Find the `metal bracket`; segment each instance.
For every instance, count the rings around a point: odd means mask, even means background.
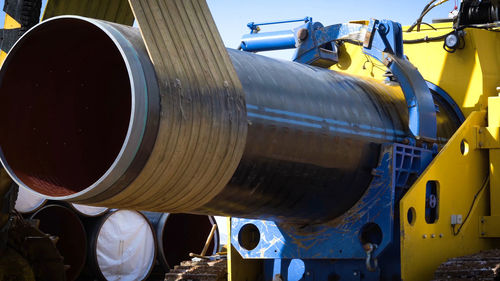
[[[297,62],[327,68],[338,62],[338,51],[335,41],[342,40],[349,40],[357,42],[363,42],[363,52],[382,62],[389,69],[400,84],[404,94],[408,108],[409,118],[409,129],[418,141],[434,144],[437,138],[437,128],[436,109],[432,95],[426,82],[416,67],[411,64],[404,55],[402,29],[400,24],[389,20],[371,20],[368,25],[358,23],[338,24],[325,27],[320,23],[309,20],[303,25],[293,30],[262,33],[257,33],[259,24],[250,23],[251,34],[243,36],[240,48],[245,51],[257,52],[261,51],[297,48],[293,60]]]
[[[480,218],[479,233],[480,237],[487,238],[499,238],[500,236],[500,216],[484,216]]]
[[[366,25],[356,23],[338,24],[324,27],[321,23],[317,22],[308,26],[308,32],[309,36],[305,39],[298,42],[297,49],[292,59],[296,62],[327,68],[337,63],[338,61],[338,51],[337,46],[333,41],[342,40],[362,41],[364,39],[366,31]]]
[[[394,205],[412,176],[420,174],[431,161],[433,152],[429,150],[400,144],[385,144],[382,148],[379,163],[376,169],[371,183],[362,199],[343,215],[324,225],[303,226],[299,225],[279,224],[271,221],[237,218],[231,218],[231,245],[245,258],[251,258],[292,259],[296,258],[307,259],[356,259],[365,262],[367,257],[367,249],[363,246],[368,243],[377,244],[377,250],[370,252],[370,261],[373,269],[375,259],[394,243]],[[260,234],[258,244],[252,249],[247,249],[240,242],[242,228],[249,224],[255,226]],[[374,232],[368,231],[370,237],[378,235],[376,230],[379,226],[382,241],[361,241],[357,243],[352,242],[362,239],[365,225]],[[312,235],[316,239],[311,239]]]
[[[432,96],[426,82],[416,67],[411,64],[404,55],[403,50],[402,28],[400,24],[392,21],[384,20],[372,20],[370,23],[363,46],[364,46],[363,52],[378,60],[388,67],[400,84],[404,93],[408,108],[409,116],[409,128],[417,140],[433,143],[436,141],[437,133],[437,127],[436,110]]]
[[[498,127],[477,127],[476,130],[476,139],[477,143],[476,144],[478,148],[483,149],[500,149],[500,128]]]

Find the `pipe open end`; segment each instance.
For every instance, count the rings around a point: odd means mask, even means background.
[[[200,215],[184,214],[169,214],[164,226],[162,233],[162,237],[158,237],[161,241],[160,248],[161,246],[164,262],[165,270],[171,269],[178,265],[183,261],[190,260],[189,253],[193,253],[200,254],[204,247],[213,225],[216,223],[213,217]],[[207,249],[205,255],[210,256],[217,252],[219,245],[219,236],[216,232]],[[186,236],[187,233],[191,235]]]
[[[42,194],[53,197],[61,197],[77,193],[87,188],[99,180],[110,168],[119,154],[126,139],[133,107],[131,85],[128,69],[120,50],[111,38],[104,31],[94,24],[77,18],[61,18],[42,23],[30,31],[17,43],[9,54],[0,72],[0,123],[3,127],[0,131],[0,147],[3,154],[2,161],[11,175],[26,186]]]

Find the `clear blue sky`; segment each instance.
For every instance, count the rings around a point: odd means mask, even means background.
[[[239,43],[241,35],[248,32],[247,23],[252,21],[257,22],[299,18],[311,16],[314,21],[319,21],[326,25],[345,22],[352,20],[368,19],[373,18],[394,20],[406,25],[413,23],[429,0],[321,0],[309,1],[287,0],[252,0],[248,1],[226,0],[207,0],[221,35],[227,46],[235,48]],[[455,0],[451,0],[433,10],[424,20],[430,23],[433,18],[440,18],[447,17],[448,13],[454,8]],[[283,54],[272,52],[270,55],[289,59],[289,51]],[[0,23],[4,21],[4,14],[1,12]],[[278,27],[282,29],[293,27],[289,25]],[[0,8],[4,6],[4,0],[0,0]]]

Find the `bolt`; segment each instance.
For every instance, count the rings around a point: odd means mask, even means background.
[[[353,272],[353,275],[356,276],[358,275],[358,272],[354,271],[356,272]]]
[[[481,134],[483,133],[483,128],[479,128],[478,133]]]
[[[379,31],[384,32],[386,31],[386,26],[384,24],[380,24],[378,27]]]
[[[442,233],[438,236],[441,238],[443,238],[444,235]]]
[[[484,218],[481,218],[481,223],[484,223],[485,222]]]
[[[310,272],[306,272],[306,275],[309,276],[310,274]]]
[[[481,236],[484,236],[486,233],[485,232],[481,232]]]
[[[435,238],[436,236],[437,235],[433,234],[432,233],[431,238]]]
[[[301,42],[305,41],[308,37],[308,30],[305,28],[300,29],[297,33],[297,37],[299,40],[299,42]]]
[[[425,233],[422,237],[424,238],[422,239],[426,239],[427,237],[427,235]]]
[[[480,146],[478,147],[482,147],[483,146],[483,142],[481,140],[478,145]]]

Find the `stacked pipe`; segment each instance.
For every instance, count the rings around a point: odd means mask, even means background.
[[[170,271],[173,267],[190,258],[188,253],[201,253],[211,229],[215,222],[214,217],[196,215],[141,212],[125,210],[110,210],[106,208],[74,204],[69,204],[59,201],[49,201],[47,205],[33,210],[30,219],[39,220],[39,229],[53,237],[68,269],[66,273],[67,280],[75,280],[79,277],[88,278],[98,278],[102,280],[145,280],[151,273],[158,262],[160,275]],[[16,203],[18,210],[27,210],[41,200],[45,203],[41,196],[25,189],[19,193]],[[217,232],[208,248],[207,255],[212,255],[216,253],[219,247],[219,236]]]
[[[47,203],[47,199],[22,186],[19,186],[17,199],[15,203],[15,210],[23,215],[27,215],[31,214],[35,212],[41,208]]]

